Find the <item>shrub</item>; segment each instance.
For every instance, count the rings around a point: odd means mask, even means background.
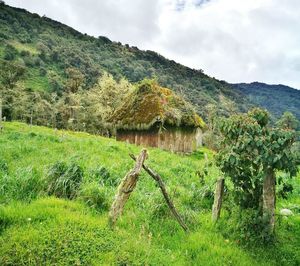
[[[8,173],[4,173],[0,174],[0,193],[1,197],[0,200],[7,202],[12,200],[16,200],[29,201],[36,198],[41,193],[43,186],[42,181],[39,177],[36,171],[30,167],[22,168],[17,170],[15,174],[9,175]]]
[[[6,60],[10,60],[10,61],[15,59],[18,53],[18,52],[14,46],[13,48],[13,46],[9,44],[5,46],[4,53],[4,59]]]
[[[102,211],[110,209],[109,208],[109,204],[108,197],[109,199],[107,188],[103,187],[105,186],[101,186],[96,182],[94,180],[94,182],[83,184],[79,192],[78,198],[88,205],[89,207],[93,208],[98,211]]]
[[[52,195],[63,198],[72,199],[76,197],[78,191],[84,175],[83,168],[75,162],[68,164],[64,162],[56,162],[49,168],[48,173],[46,178],[47,188],[47,194]]]
[[[278,196],[284,199],[287,199],[289,195],[290,194],[292,193],[294,188],[288,175],[283,173],[282,173],[278,176],[277,180],[277,184],[276,191],[277,196]]]

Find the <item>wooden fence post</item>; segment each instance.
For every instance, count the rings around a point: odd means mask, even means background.
[[[225,184],[224,178],[221,178],[217,180],[214,196],[214,202],[212,210],[212,221],[215,222],[219,219],[221,210],[222,202],[223,198],[224,186],[224,182]]]
[[[126,174],[119,186],[113,203],[110,210],[109,217],[109,222],[112,227],[114,226],[119,216],[122,214],[123,208],[135,187],[138,180],[138,177],[142,169],[142,166],[144,162],[147,158],[148,157],[147,150],[143,149],[137,159],[136,162],[134,169],[133,169]]]
[[[263,185],[263,215],[267,220],[268,218],[270,232],[272,233],[274,232],[275,224],[275,210],[276,190],[276,179],[275,174],[273,169],[267,169],[266,172]]]

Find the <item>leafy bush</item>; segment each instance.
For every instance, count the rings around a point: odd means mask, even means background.
[[[97,182],[93,181],[95,182],[85,184],[83,185],[82,186],[79,192],[78,198],[88,205],[89,207],[93,208],[98,211],[102,211],[107,210],[109,209],[108,192],[107,188],[103,187],[105,186],[100,186]]]
[[[36,198],[41,193],[43,186],[42,181],[35,170],[30,167],[25,168],[21,168],[17,170],[15,174],[1,173],[0,176],[0,196],[1,194],[0,200],[7,202],[12,200],[16,200],[29,201]]]
[[[293,191],[293,185],[292,185],[289,177],[287,174],[283,174],[282,172],[282,174],[278,176],[277,183],[277,185],[276,192],[278,196],[284,199],[287,199],[289,194],[291,194]]]
[[[64,162],[56,162],[50,167],[46,178],[47,186],[47,193],[50,195],[54,195],[58,197],[72,199],[76,197],[78,191],[84,175],[83,168],[75,162],[68,164]]]
[[[11,45],[9,44],[5,46],[4,53],[4,59],[6,60],[10,60],[10,61],[15,59],[18,53],[18,51]]]

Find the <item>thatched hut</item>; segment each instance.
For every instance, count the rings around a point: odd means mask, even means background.
[[[116,136],[117,140],[124,141],[138,145],[157,147],[175,152],[189,153],[195,150],[198,146],[202,145],[202,131],[205,125],[203,121],[195,112],[192,106],[169,89],[161,87],[154,81],[148,80],[140,83],[132,93],[126,97],[124,103],[114,114],[111,119],[116,128]]]

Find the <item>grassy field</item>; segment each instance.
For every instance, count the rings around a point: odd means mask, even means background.
[[[225,203],[226,208],[217,227],[211,223],[211,215],[212,193],[215,180],[220,174],[218,170],[212,163],[213,153],[204,148],[191,155],[177,155],[157,149],[149,149],[149,158],[146,163],[161,175],[176,206],[190,228],[190,233],[184,233],[166,207],[159,189],[151,178],[143,172],[136,187],[115,230],[111,230],[107,225],[108,210],[113,198],[117,186],[121,179],[132,166],[133,162],[127,154],[131,153],[138,154],[141,148],[114,140],[82,133],[59,131],[43,127],[29,126],[22,123],[14,122],[4,124],[4,130],[0,135],[0,265],[253,265],[300,265],[300,185],[299,176],[293,181],[294,191],[287,199],[278,201],[278,209],[284,207],[292,209],[296,215],[284,219],[279,217],[276,230],[276,240],[274,244],[265,246],[257,245],[249,247],[226,232],[226,227],[230,225],[230,202]],[[72,200],[59,198],[49,195],[49,179],[57,169],[66,168],[69,174],[76,174],[83,178]],[[201,178],[198,173],[207,172]]]

